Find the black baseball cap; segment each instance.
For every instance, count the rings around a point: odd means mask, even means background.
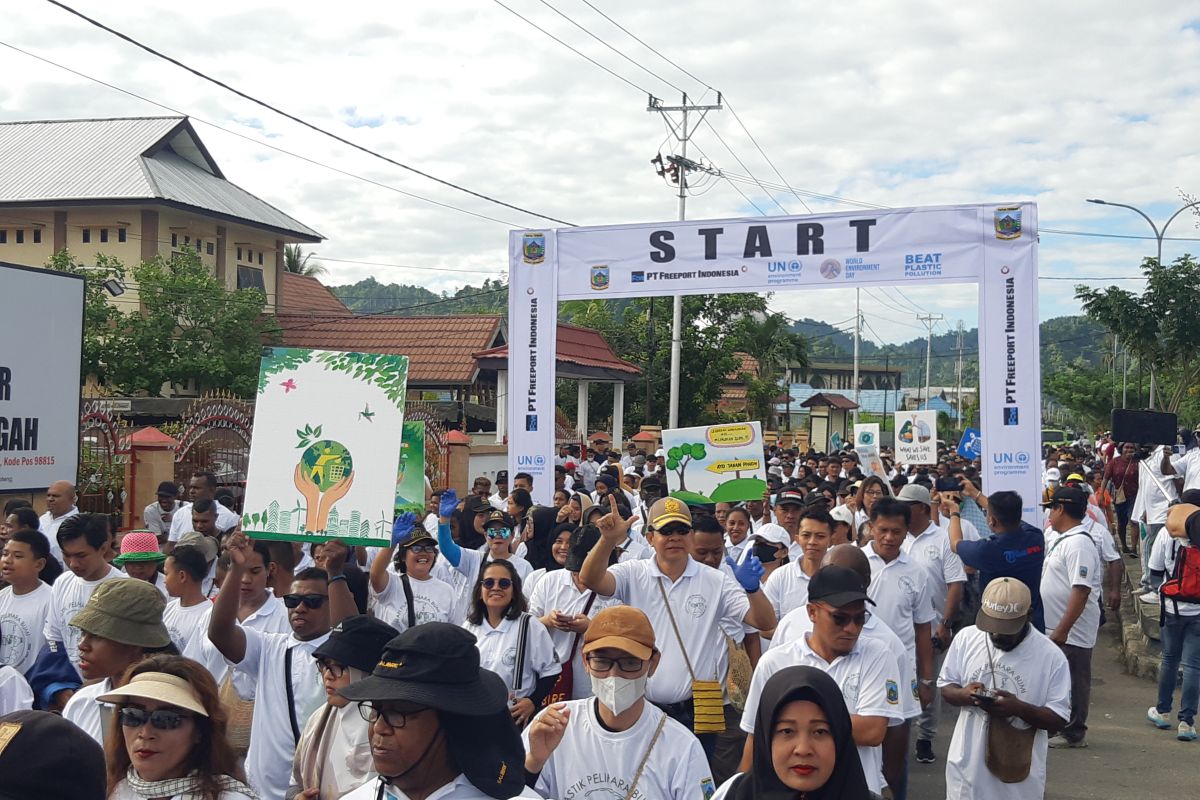
[[[355,615],[342,620],[333,628],[328,639],[312,653],[315,659],[328,658],[350,667],[369,673],[373,670],[380,658],[386,645],[400,633],[395,628],[377,619],[363,615]]]
[[[1087,502],[1087,496],[1083,489],[1077,486],[1059,486],[1053,493],[1050,499],[1042,503],[1043,508],[1061,504],[1077,506],[1081,508],[1086,506]]]
[[[78,726],[56,714],[32,710],[20,710],[0,717],[0,797],[4,800],[27,800],[32,797],[47,800],[103,800],[107,795],[105,756],[102,747]]]
[[[507,470],[499,470],[496,474],[495,483],[503,482],[508,482],[509,474]]]
[[[504,512],[499,510],[492,510],[485,523],[485,528],[492,526],[494,524],[499,523],[502,527],[510,529],[515,526],[515,522],[511,516]]]
[[[865,601],[875,606],[875,604],[866,593],[862,578],[858,573],[849,568],[836,565],[827,565],[819,569],[810,580],[808,591],[808,602],[820,601],[837,608],[859,601]]]
[[[777,494],[775,501],[775,506],[792,505],[798,505],[803,506],[805,502],[804,495],[793,488],[785,488]]]
[[[164,481],[159,484],[156,492],[156,496],[161,497],[170,497],[174,498],[178,496],[178,486],[172,481]]]

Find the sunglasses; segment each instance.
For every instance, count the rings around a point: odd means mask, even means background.
[[[138,728],[149,722],[153,728],[160,730],[171,730],[179,728],[185,720],[194,716],[167,709],[159,709],[151,712],[137,707],[124,707],[119,710],[119,718],[122,726],[132,728]]]
[[[512,535],[512,531],[506,528],[502,528],[500,529],[488,529],[486,533],[487,538],[492,539],[507,539]]]
[[[409,546],[408,549],[410,552],[421,553],[431,553],[436,551],[436,545],[429,543],[422,543]]]
[[[658,534],[664,536],[684,536],[691,533],[691,528],[686,526],[679,526],[673,525],[654,531]]]
[[[321,608],[327,599],[326,595],[312,594],[303,595],[299,594],[290,594],[282,596],[283,602],[288,609],[294,609],[298,607],[303,603],[306,608],[315,610]]]
[[[481,581],[483,587],[489,590],[498,587],[501,589],[510,589],[513,584],[512,580],[508,578],[502,578],[498,579],[492,578],[486,578]]]
[[[837,627],[842,628],[847,627],[853,623],[857,627],[862,628],[871,617],[871,613],[865,610],[855,614],[828,609],[824,609],[829,615]]]

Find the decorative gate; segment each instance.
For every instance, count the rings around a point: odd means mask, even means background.
[[[218,486],[231,489],[239,507],[245,486],[253,421],[253,406],[227,393],[221,392],[204,396],[192,403],[184,413],[177,432],[172,432],[179,443],[175,455],[175,479],[181,486],[185,486],[194,471],[211,471],[216,477]]]
[[[433,406],[423,402],[406,400],[404,408],[404,417],[406,421],[421,421],[425,423],[425,446],[427,475],[432,487],[444,487],[449,470],[449,452],[447,447],[445,422]]]
[[[82,399],[80,425],[80,460],[76,483],[78,496],[77,505],[82,512],[107,514],[112,518],[112,531],[122,529],[127,495],[125,485],[127,466],[130,462],[129,428],[123,417],[113,409],[114,402],[106,397],[86,396]]]

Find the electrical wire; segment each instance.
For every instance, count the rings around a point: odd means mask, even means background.
[[[730,111],[736,121],[764,159],[771,167],[780,180],[791,192],[801,204],[805,211],[811,214],[811,209],[796,190],[792,189],[790,185],[774,162],[769,157],[737,113],[732,104],[726,101],[725,105]]]
[[[254,104],[271,111],[315,132],[321,134],[352,148],[422,177],[458,191],[519,212],[527,215],[573,227],[572,223],[518,206],[438,177],[352,141],[257,98],[137,40],[85,14],[58,0],[44,0],[49,3],[83,20],[91,25],[123,40],[204,80],[228,91]]]
[[[703,122],[716,137],[742,169],[749,172],[745,164],[736,154],[710,121],[704,118]],[[755,182],[759,188],[785,215],[789,215],[787,209],[765,188],[761,182],[755,179]]]
[[[711,86],[643,40],[615,20],[588,0],[580,0],[586,5],[602,17],[647,49],[651,51],[680,72],[708,89],[715,91]]]

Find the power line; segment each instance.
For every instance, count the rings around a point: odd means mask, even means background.
[[[796,191],[792,189],[776,165],[769,157],[737,113],[729,102],[725,103],[729,108],[735,120],[756,148],[760,154],[772,168],[781,181],[792,193],[808,213],[812,213],[811,209]]]
[[[598,14],[644,47],[657,55],[663,60],[690,78],[708,89],[715,91],[711,86],[646,42],[627,29],[588,0],[580,0]]]
[[[521,207],[435,176],[352,141],[257,98],[157,50],[57,0],[44,0],[49,3],[123,40],[200,78],[224,89],[254,104],[267,109],[311,130],[333,139],[345,145],[442,185],[504,207],[535,217],[573,227],[572,223]]]

